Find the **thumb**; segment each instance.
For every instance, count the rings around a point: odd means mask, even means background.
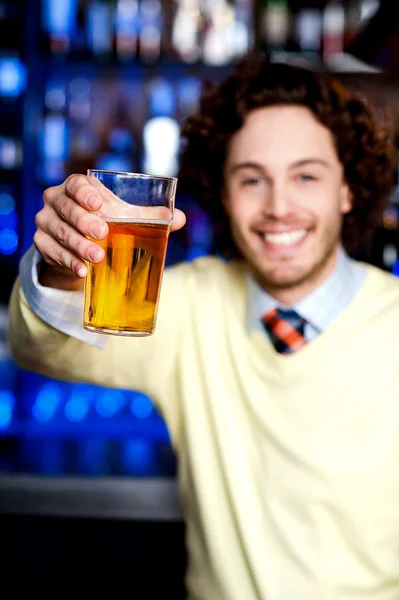
[[[177,209],[176,208],[174,215],[172,223],[171,231],[175,231],[180,229],[185,225],[186,221],[186,215],[181,210]]]

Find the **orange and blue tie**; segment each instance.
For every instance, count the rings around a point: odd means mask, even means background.
[[[299,350],[307,344],[304,332],[306,322],[296,311],[289,309],[285,309],[275,308],[266,313],[262,320],[264,325],[277,352],[283,354],[287,354],[295,352]]]

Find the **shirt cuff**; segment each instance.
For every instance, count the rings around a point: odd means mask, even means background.
[[[83,328],[84,291],[66,291],[43,286],[38,281],[38,265],[43,258],[33,245],[21,259],[19,271],[21,286],[28,303],[37,316],[52,327],[70,336],[101,349],[106,345],[107,335],[92,333]]]

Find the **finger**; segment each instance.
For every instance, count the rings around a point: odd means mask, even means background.
[[[104,239],[108,233],[108,225],[103,219],[89,212],[70,197],[66,195],[63,195],[58,197],[51,207],[61,218],[83,235],[98,239]]]
[[[96,211],[100,209],[103,203],[103,200],[97,189],[90,184],[86,176],[77,174],[73,174],[67,178],[64,185],[66,194],[68,196],[77,202],[81,206],[90,211]]]
[[[34,236],[34,243],[37,249],[45,261],[50,265],[64,267],[71,271],[78,277],[83,278],[87,276],[87,267],[83,260],[67,249],[49,235],[41,231],[37,231]]]
[[[175,231],[180,229],[185,225],[186,221],[186,214],[181,211],[182,210],[176,209],[174,215],[171,228],[171,231]]]
[[[46,233],[50,235],[63,246],[69,250],[74,254],[88,261],[95,263],[101,262],[104,258],[104,250],[97,244],[88,239],[65,221],[59,218],[57,214],[53,211],[54,217],[52,218],[48,218],[41,228]]]

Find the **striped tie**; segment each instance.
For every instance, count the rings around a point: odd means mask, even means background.
[[[275,308],[266,313],[262,320],[265,327],[275,348],[278,353],[287,354],[292,353],[299,350],[305,346],[307,342],[304,336],[304,329],[306,321],[293,310]]]

